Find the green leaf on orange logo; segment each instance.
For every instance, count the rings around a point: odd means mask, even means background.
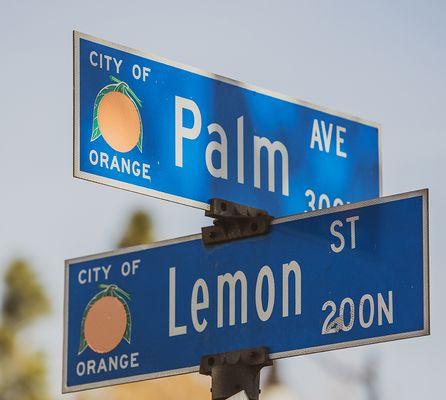
[[[140,123],[140,134],[139,139],[137,145],[138,148],[141,153],[142,153],[143,149],[142,148],[143,132],[143,128],[142,123],[141,116],[139,115]],[[139,110],[138,109],[138,114],[139,114]]]
[[[131,316],[129,308],[125,300],[122,299],[122,303],[124,306],[126,314],[127,320],[126,325],[126,329],[123,338],[128,343],[130,344],[131,342],[131,327],[132,325],[131,320]],[[117,296],[118,298],[120,297],[118,296]]]
[[[97,138],[101,136],[101,133],[99,128],[98,117],[98,113],[99,105],[103,97],[108,93],[115,91],[116,87],[116,85],[114,84],[110,84],[101,89],[97,95],[94,104],[93,112],[93,116],[92,133],[90,141],[92,142],[96,140]]]

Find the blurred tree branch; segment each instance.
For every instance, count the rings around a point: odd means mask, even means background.
[[[153,242],[153,233],[152,222],[150,216],[146,213],[142,211],[136,211],[131,217],[127,227],[123,235],[121,240],[118,245],[118,247],[127,247],[150,243]]]
[[[324,357],[323,362],[321,358],[315,359],[320,368],[326,371],[330,375],[336,379],[349,383],[358,384],[362,386],[365,390],[366,395],[369,400],[379,400],[379,373],[378,375],[379,367],[379,358],[375,353],[374,355],[366,359],[362,367],[358,369],[341,361],[334,356],[328,357]]]
[[[18,335],[22,329],[26,327],[39,317],[49,312],[49,301],[41,285],[38,281],[36,275],[24,260],[16,260],[10,264],[5,275],[6,290],[2,305],[2,318],[0,328],[0,400],[45,400],[49,398],[46,385],[46,368],[43,353],[28,353],[24,344],[19,342]]]

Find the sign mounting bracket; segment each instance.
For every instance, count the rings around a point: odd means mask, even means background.
[[[222,199],[214,198],[210,200],[210,209],[205,212],[205,216],[214,218],[214,226],[202,227],[202,240],[205,245],[209,245],[261,235],[268,233],[271,222],[274,219],[266,211]]]
[[[220,400],[227,399],[241,391],[245,391],[247,397],[251,400],[258,400],[259,396],[260,370],[266,366],[270,366],[274,363],[269,357],[269,353],[267,347],[259,347],[250,349],[240,350],[212,355],[202,356],[200,364],[200,374],[211,376],[212,380],[211,386],[212,400]]]

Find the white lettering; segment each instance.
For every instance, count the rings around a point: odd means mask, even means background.
[[[99,167],[102,168],[115,171],[119,173],[132,175],[136,177],[142,176],[143,179],[151,180],[149,173],[150,165],[145,163],[140,163],[139,161],[114,155],[111,158],[111,164],[110,161],[110,157],[107,153],[103,152],[98,153],[94,150],[89,151],[89,158],[90,164],[95,166],[99,164]]]
[[[240,282],[241,302],[240,300],[241,308],[241,323],[247,323],[247,282],[245,274],[241,271],[237,271],[234,275],[228,273],[218,276],[218,296],[217,301],[218,305],[217,316],[217,327],[223,327],[224,286],[227,283],[229,291],[229,326],[235,325],[235,291],[237,282]]]
[[[388,306],[385,302],[383,297],[381,293],[378,293],[378,324],[380,327],[383,323],[383,318],[382,316],[383,312],[389,324],[393,324],[393,293],[392,291],[388,291]]]
[[[85,373],[85,363],[83,362],[79,362],[76,367],[76,374],[79,376],[83,376]]]
[[[131,268],[130,262],[126,261],[122,263],[121,268],[121,274],[124,276],[128,276],[130,274]]]
[[[150,167],[151,166],[145,163],[143,163],[143,167],[142,172],[143,170],[143,175],[142,175],[144,179],[146,179],[150,180],[151,178],[149,174],[148,173]]]
[[[137,177],[140,176],[141,172],[141,170],[140,163],[137,161],[133,161],[132,166],[132,171],[133,175]]]
[[[238,166],[237,175],[238,183],[244,184],[244,117],[240,116],[237,120],[237,168]]]
[[[120,68],[122,64],[123,60],[122,59],[120,60],[119,61],[114,58],[113,59],[115,65],[116,73],[119,74],[120,72]]]
[[[138,64],[134,64],[132,68],[132,72],[133,76],[136,80],[139,80],[141,77],[142,73],[141,68]]]
[[[192,291],[191,302],[191,315],[194,328],[198,332],[203,332],[208,324],[206,318],[202,318],[202,322],[199,322],[198,315],[199,310],[207,309],[209,306],[209,293],[208,288],[206,282],[202,279],[198,279],[195,283]],[[200,303],[198,300],[199,291],[201,291],[202,300]]]
[[[205,154],[206,164],[208,170],[213,177],[227,179],[228,177],[227,146],[227,138],[226,134],[224,130],[219,124],[213,123],[208,126],[208,132],[210,136],[213,133],[218,133],[220,137],[221,143],[214,141],[212,141],[207,145]],[[213,164],[212,159],[213,152],[218,152],[220,155],[220,167],[216,168]]]
[[[333,221],[330,227],[330,231],[332,235],[339,239],[340,243],[337,247],[333,242],[330,246],[332,250],[336,253],[337,253],[341,252],[344,248],[345,244],[345,239],[342,233],[336,230],[335,228],[338,227],[342,227],[343,225],[342,221],[338,220],[334,220],[336,221]]]
[[[275,297],[275,288],[274,277],[271,269],[268,265],[263,266],[258,275],[256,285],[255,296],[256,308],[258,316],[262,321],[267,321],[270,317],[272,313],[274,305]],[[263,306],[262,296],[263,290],[263,281],[265,277],[267,278],[268,294],[267,306],[266,309]]]
[[[347,153],[341,150],[341,144],[345,143],[344,142],[344,138],[340,135],[346,132],[346,128],[340,126],[336,126],[336,155],[345,158],[347,158]]]
[[[111,265],[106,266],[108,267],[102,266],[102,270],[104,274],[104,279],[107,280],[108,280],[109,273],[111,269]]]
[[[183,138],[194,140],[198,137],[201,131],[201,114],[197,104],[192,100],[177,96],[175,96],[175,165],[179,167],[183,167]],[[192,112],[194,121],[192,127],[188,128],[183,125],[183,115],[185,109]]]
[[[109,71],[110,71],[110,62],[112,58],[111,56],[105,55],[103,56],[106,61],[106,70]]]
[[[97,151],[93,150],[91,150],[89,154],[89,160],[92,165],[97,165],[99,158]]]
[[[287,196],[289,195],[288,162],[288,153],[286,147],[279,141],[271,142],[268,138],[262,137],[254,136],[254,186],[259,189],[261,185],[261,167],[260,163],[261,157],[261,151],[264,147],[268,153],[268,190],[275,193],[275,154],[277,151],[280,153],[282,162],[282,194]]]
[[[361,327],[365,328],[369,328],[372,325],[374,317],[374,302],[373,298],[370,294],[366,294],[361,297],[360,301],[359,310],[359,319]],[[368,301],[370,310],[369,313],[369,319],[365,322],[364,315],[364,305],[366,301]]]
[[[101,358],[99,362],[99,366],[96,372],[96,373],[105,372],[106,372],[107,368],[106,370],[106,366],[105,359],[103,358]]]
[[[321,122],[322,130],[322,135],[324,140],[324,144],[325,152],[328,153],[329,153],[331,144],[332,132],[333,128],[333,124],[329,123],[328,126],[328,132],[326,126],[325,121],[322,120]]]
[[[314,150],[316,143],[319,151],[329,153],[331,148],[331,144],[333,133],[333,124],[328,122],[328,129],[327,127],[327,123],[323,120],[320,121],[314,118],[312,129],[310,144],[310,148]],[[341,146],[344,142],[343,134],[346,133],[346,128],[336,125],[336,156],[346,158],[348,154],[342,150]],[[322,129],[322,136],[321,133],[321,127]]]
[[[131,353],[130,358],[130,366],[131,368],[135,368],[139,367],[139,363],[137,359],[137,358],[139,355],[139,353],[137,352],[133,353]]]
[[[311,139],[310,144],[310,148],[314,148],[315,142],[316,144],[317,142],[319,151],[323,151],[322,139],[321,136],[318,121],[317,119],[314,119],[313,124]]]
[[[293,272],[295,281],[295,315],[301,315],[301,270],[300,265],[294,260],[289,263],[285,263],[282,267],[282,317],[288,317],[289,313],[289,278],[290,272]]]
[[[136,352],[135,353],[118,355],[105,357],[101,357],[99,360],[95,360],[79,361],[76,366],[76,372],[77,376],[92,375],[111,372],[115,371],[120,369],[123,370],[130,368],[135,368],[139,367],[138,357],[140,353]]]
[[[107,153],[101,152],[100,155],[100,167],[103,168],[109,169],[108,165],[109,157]]]
[[[89,56],[90,64],[94,67],[98,66],[98,65],[97,61],[93,61],[93,57],[98,57],[98,53],[95,51],[91,51]]]
[[[78,280],[80,284],[84,284],[87,283],[87,279],[82,277],[81,278],[81,274],[82,276],[88,273],[87,272],[87,271],[83,269],[79,272],[78,276]]]
[[[185,325],[181,326],[176,326],[176,282],[175,284],[176,276],[176,268],[172,266],[169,270],[169,337],[186,334],[187,332],[187,328]]]
[[[148,67],[143,67],[143,79],[144,83],[146,81],[148,76],[149,76],[149,72],[151,72],[151,69]]]
[[[359,220],[359,216],[354,216],[346,218],[346,221],[350,223],[351,227],[351,249],[355,249],[356,247],[356,235],[355,222]]]
[[[115,170],[119,171],[119,166],[118,161],[116,156],[115,154],[112,158],[112,161],[110,166],[110,170],[117,169]]]

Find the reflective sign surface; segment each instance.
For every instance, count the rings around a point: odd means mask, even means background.
[[[276,220],[268,235],[207,247],[203,246],[200,235],[66,261],[64,377],[64,392],[187,372],[197,371],[201,356],[240,349],[266,346],[274,359],[284,357],[429,334],[428,294],[427,191],[419,191]]]
[[[276,217],[370,199],[380,196],[379,129],[378,125],[272,92],[133,50],[82,34],[74,33],[74,60],[75,76],[74,176],[205,209],[210,198],[219,198],[263,209]]]

